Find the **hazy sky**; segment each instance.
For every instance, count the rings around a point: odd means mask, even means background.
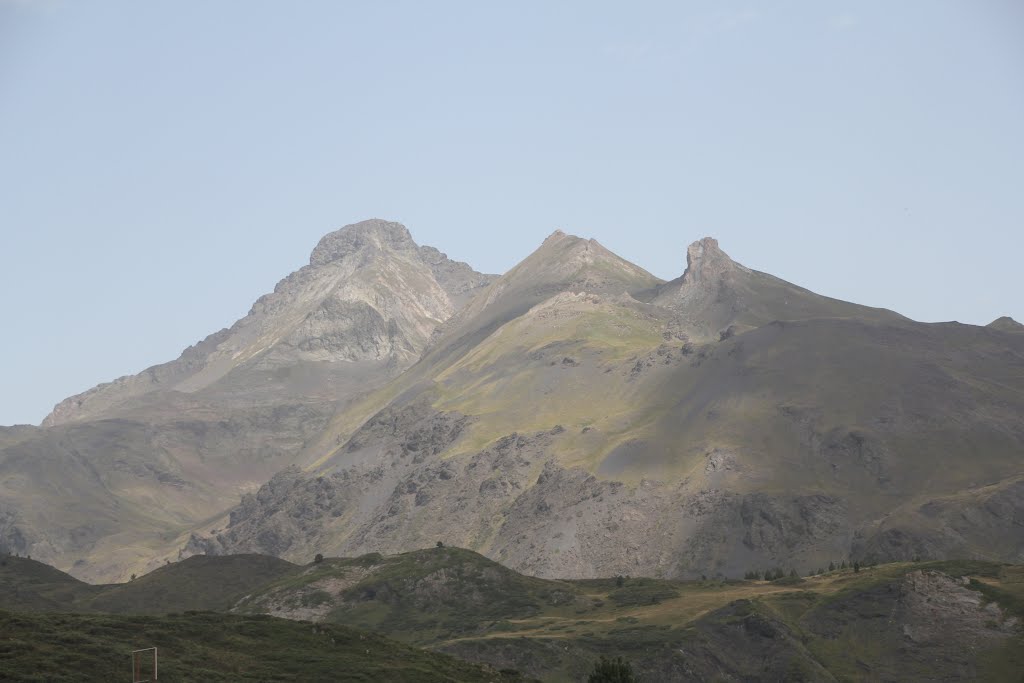
[[[1024,320],[1024,3],[1014,0],[863,2],[502,2],[92,2],[84,0],[0,0],[0,370],[0,424],[39,421],[58,399],[177,356],[181,349],[245,314],[253,300],[299,266],[322,234],[363,218],[380,217],[404,222],[416,238],[484,271],[500,273],[528,254],[555,228],[593,238],[665,279],[682,273],[687,243],[712,234],[734,259],[831,296],[891,308],[922,321],[958,320],[982,325],[1005,313]]]

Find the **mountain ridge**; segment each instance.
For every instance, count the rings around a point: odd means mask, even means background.
[[[311,471],[282,474],[234,511],[222,532],[193,535],[184,552],[265,552],[297,557],[323,548],[332,553],[399,552],[441,535],[537,576],[590,576],[622,573],[685,577],[736,570],[750,563],[816,563],[824,556],[855,553],[892,560],[978,550],[963,538],[1006,535],[1000,558],[1017,561],[1024,553],[1024,539],[1005,512],[983,518],[975,529],[946,529],[946,517],[925,522],[913,507],[894,510],[895,500],[926,507],[942,500],[967,500],[965,509],[991,499],[984,486],[999,485],[1001,509],[1014,510],[1024,499],[1012,480],[1023,432],[1012,408],[1022,398],[998,379],[1008,370],[1012,377],[1024,358],[1017,344],[1004,348],[981,327],[916,323],[892,312],[829,299],[732,262],[710,237],[690,245],[687,274],[669,284],[638,275],[589,242],[557,231],[540,248],[492,284],[444,328],[420,361],[364,405],[339,413],[307,452]],[[928,478],[930,447],[946,465]],[[973,473],[960,465],[978,448]],[[974,420],[966,441],[960,422]]]
[[[1012,525],[1024,495],[1019,485],[1024,337],[982,327],[914,322],[894,312],[837,301],[736,263],[709,236],[690,244],[683,275],[667,283],[592,241],[558,231],[502,276],[487,276],[415,242],[402,224],[373,219],[325,235],[311,252],[310,262],[257,301],[247,317],[193,348],[162,383],[142,377],[142,392],[128,392],[43,429],[0,432],[0,486],[7,504],[0,504],[0,545],[60,562],[77,575],[101,580],[151,568],[162,560],[205,553],[261,552],[295,560],[320,552],[348,555],[409,550],[442,536],[535,576],[585,576],[625,574],[674,577],[734,572],[752,564],[811,564],[836,555],[900,559],[982,553],[990,538],[1005,537],[994,557],[1015,561],[1024,555],[1024,536]],[[76,491],[77,501],[53,497],[56,490]]]

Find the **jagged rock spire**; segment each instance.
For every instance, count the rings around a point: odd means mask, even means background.
[[[718,241],[711,237],[705,237],[690,244],[687,250],[687,267],[682,279],[684,285],[698,285],[710,283],[717,280],[724,274],[736,270],[737,264],[726,254],[719,247]]]

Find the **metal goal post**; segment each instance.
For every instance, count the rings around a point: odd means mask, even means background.
[[[158,655],[156,647],[142,649],[131,652],[132,674],[132,683],[152,683],[158,681]],[[145,666],[147,662],[151,662],[149,666]]]

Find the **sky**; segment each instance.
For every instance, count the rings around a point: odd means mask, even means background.
[[[1005,314],[1024,321],[1024,4],[1016,0],[733,2],[344,2],[0,0],[0,424],[37,423],[64,397],[177,356],[183,348],[236,320],[281,278],[306,263],[319,237],[346,224],[374,216],[403,222],[416,239],[486,272],[501,273],[529,254],[554,229],[592,238],[666,280],[682,274],[687,244],[709,234],[737,261],[830,296],[893,309],[918,320],[983,324]]]

